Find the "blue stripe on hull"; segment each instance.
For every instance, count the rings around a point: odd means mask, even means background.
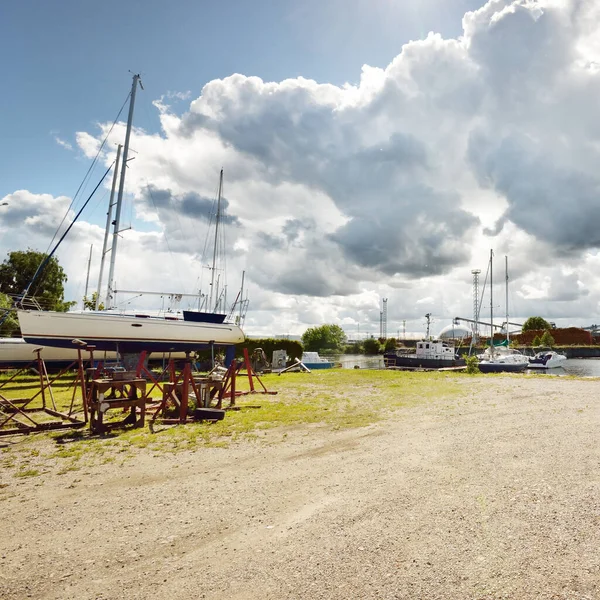
[[[500,372],[517,373],[523,372],[527,369],[527,364],[500,364],[496,363],[490,364],[483,364],[479,363],[479,368],[482,373],[496,373]]]
[[[333,363],[303,363],[306,367],[312,370],[323,369],[328,369],[333,367]]]

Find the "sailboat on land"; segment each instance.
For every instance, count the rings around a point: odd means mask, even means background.
[[[244,333],[238,324],[224,322],[226,316],[207,313],[184,312],[183,318],[173,315],[159,317],[145,314],[133,313],[119,313],[115,311],[59,312],[25,309],[23,299],[17,312],[22,335],[26,342],[46,346],[73,348],[74,343],[83,343],[94,346],[100,350],[116,350],[122,353],[188,351],[204,350],[216,346],[231,346],[245,341]],[[139,75],[134,75],[129,106],[129,114],[121,164],[120,184],[116,206],[109,286],[113,286],[113,279],[126,168],[136,90],[141,83]],[[57,245],[48,258],[55,252]]]
[[[481,355],[479,355],[479,368],[482,373],[501,372],[511,372],[516,373],[523,372],[528,366],[528,358],[518,351],[509,347],[510,337],[509,331],[508,300],[508,260],[505,256],[506,305],[506,336],[505,347],[494,347],[493,322],[493,279],[492,275],[493,255],[493,250],[491,250],[489,266],[490,270],[490,318],[491,328],[490,347]]]

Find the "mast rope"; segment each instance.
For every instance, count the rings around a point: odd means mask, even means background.
[[[54,234],[48,246],[46,253],[47,254],[57,236],[69,213],[72,209],[79,194],[89,177],[96,164],[107,141],[131,95],[130,91],[125,100],[105,137],[100,146],[96,155],[92,161],[72,200],[59,225]]]
[[[38,267],[32,278],[17,303],[22,306],[23,302],[32,286],[43,270],[50,261],[52,257],[79,217],[83,211],[114,165],[114,161],[113,161],[91,193],[72,221],[58,241],[52,250],[41,263]]]

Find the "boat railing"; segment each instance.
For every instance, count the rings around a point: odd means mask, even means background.
[[[413,348],[414,349],[408,348],[397,348],[395,352],[397,356],[413,356],[416,354],[416,350]]]
[[[40,311],[43,310],[40,304],[36,298],[32,296],[26,296],[24,299],[22,295],[14,296],[16,295],[9,295],[13,303],[13,308],[21,308],[27,310],[36,310]]]

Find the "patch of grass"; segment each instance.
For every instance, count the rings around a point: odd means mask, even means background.
[[[285,430],[308,426],[318,426],[336,430],[364,427],[387,418],[396,411],[425,403],[462,397],[468,395],[468,386],[461,385],[461,373],[352,370],[335,369],[308,374],[292,373],[280,376],[271,374],[260,377],[267,389],[279,392],[275,395],[254,393],[236,397],[236,410],[227,410],[225,420],[213,422],[194,422],[181,426],[164,425],[157,421],[153,433],[148,428],[116,430],[103,437],[91,436],[88,429],[73,430],[42,434],[38,437],[55,442],[54,448],[46,452],[49,459],[67,459],[70,463],[60,471],[74,470],[84,464],[114,462],[119,454],[126,460],[142,447],[155,453],[177,452],[203,446],[222,448],[242,440],[258,443],[274,443],[272,436],[267,442],[261,432],[280,427],[284,433],[278,440],[285,440]],[[247,377],[240,376],[235,389],[242,391],[249,389]],[[72,391],[67,387],[65,392],[59,390],[55,395],[65,394],[63,401],[70,402]],[[36,447],[28,452],[31,457],[40,457],[39,451]],[[262,390],[261,385],[255,382],[255,390]],[[226,397],[224,407],[230,402]]]
[[[22,478],[29,477],[34,477],[39,476],[41,472],[37,469],[31,468],[20,468],[20,469],[16,471],[15,476],[16,477]]]
[[[76,446],[61,447],[54,453],[53,457],[61,458],[65,458],[75,460],[81,459],[85,451],[92,451],[92,446],[86,448],[84,445],[80,444]]]
[[[57,474],[59,475],[63,475],[68,473],[71,472],[80,470],[81,468],[79,465],[74,462],[72,462],[72,463],[62,467],[58,472]]]

